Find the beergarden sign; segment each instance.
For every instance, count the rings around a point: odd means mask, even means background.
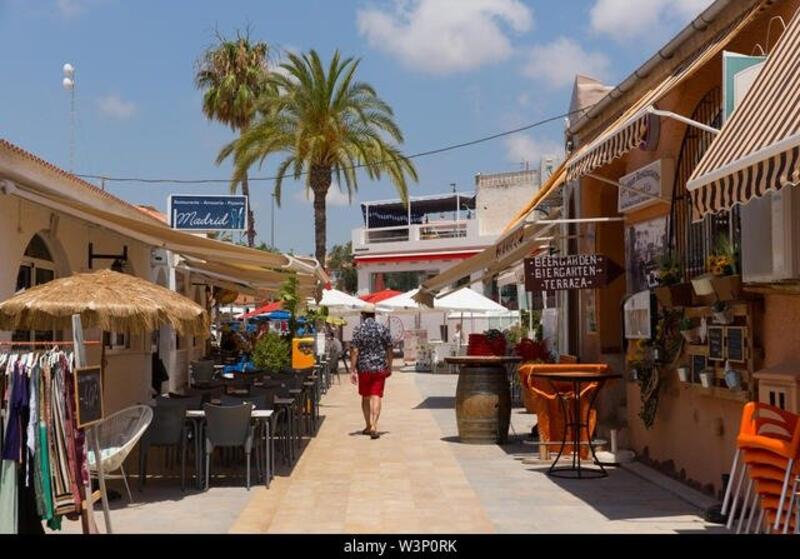
[[[591,289],[603,287],[619,275],[622,270],[605,256],[596,254],[584,255],[548,256],[541,256],[525,259],[524,263],[525,271],[525,282],[526,290],[531,292]]]
[[[247,200],[245,196],[223,195],[171,195],[169,199],[169,206],[170,224],[173,229],[196,231],[243,231],[247,229]]]

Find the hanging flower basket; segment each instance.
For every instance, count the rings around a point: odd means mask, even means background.
[[[672,285],[659,287],[655,288],[655,292],[659,302],[662,306],[668,308],[690,306],[692,303],[692,286],[688,283],[681,283]]]
[[[715,276],[711,278],[711,282],[713,290],[717,297],[721,301],[731,301],[739,299],[741,295],[742,286],[741,275],[727,275],[725,276]]]

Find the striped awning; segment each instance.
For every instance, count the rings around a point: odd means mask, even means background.
[[[674,70],[663,80],[646,93],[593,141],[581,147],[572,155],[567,167],[567,180],[572,181],[588,174],[637,148],[644,147],[648,141],[650,133],[657,137],[657,117],[648,111],[674,88],[690,77],[721,53],[727,44],[737,36],[739,32],[751,22],[763,8],[763,3],[757,3],[743,15],[717,33]]]
[[[697,166],[686,187],[691,196],[694,221],[702,220],[705,215],[730,209],[737,204],[742,204],[771,192],[800,183],[800,11],[793,18],[753,83],[750,89]]]

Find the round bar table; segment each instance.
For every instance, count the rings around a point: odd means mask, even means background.
[[[455,356],[445,358],[446,363],[458,366],[459,374],[456,396],[456,413],[459,437],[462,442],[473,444],[504,444],[507,440],[510,421],[511,405],[510,387],[505,365],[520,362],[522,358],[513,356],[504,357],[494,356]]]
[[[547,472],[550,476],[574,479],[590,479],[607,477],[608,473],[597,458],[590,430],[591,413],[598,395],[606,381],[622,378],[621,374],[608,372],[607,365],[576,365],[567,367],[560,365],[552,366],[542,365],[531,373],[532,377],[546,379],[558,396],[564,419],[564,434],[558,454]],[[587,434],[587,444],[595,464],[600,469],[588,468],[581,465],[581,431]],[[598,385],[591,397],[585,418],[581,417],[582,385],[588,383],[597,383]],[[573,445],[573,453],[572,464],[567,466],[557,466],[568,442]],[[571,415],[567,402],[574,400],[574,410]],[[563,384],[571,385],[571,391],[564,391]],[[568,441],[568,433],[571,429],[573,441]]]

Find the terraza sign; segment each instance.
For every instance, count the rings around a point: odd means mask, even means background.
[[[594,254],[584,255],[552,256],[541,256],[525,259],[524,263],[525,271],[525,282],[526,290],[531,292],[591,289],[603,287],[608,283],[609,262],[606,256]]]
[[[247,229],[247,200],[244,196],[210,195],[195,196],[189,195],[171,195],[169,200],[170,223],[172,228],[181,230],[202,231],[242,231]]]

